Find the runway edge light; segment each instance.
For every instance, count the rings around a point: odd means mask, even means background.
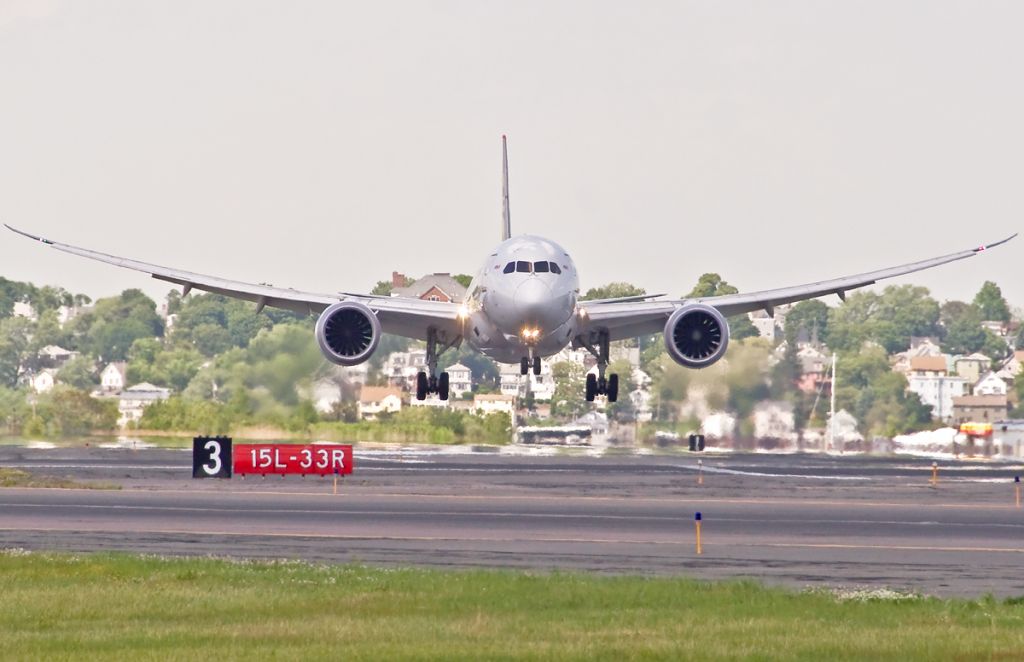
[[[1021,480],[1019,475],[1014,477],[1015,491],[1015,497],[1016,507],[1021,508]]]
[[[696,548],[696,553],[700,556],[702,553],[702,546],[701,531],[702,515],[699,511],[695,513]]]

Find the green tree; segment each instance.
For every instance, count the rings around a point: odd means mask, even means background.
[[[956,316],[945,326],[942,347],[947,353],[965,355],[980,351],[987,344],[989,332],[982,326],[982,316],[980,310],[972,306]]]
[[[1011,318],[1009,307],[999,287],[993,281],[985,281],[973,301],[974,307],[978,309],[984,321],[999,321],[1008,322]]]
[[[11,317],[0,320],[0,386],[14,388],[17,384],[20,368],[30,354],[32,325],[30,321],[22,317]]]
[[[94,363],[90,357],[80,355],[67,360],[57,373],[57,381],[82,391],[91,391],[99,382]]]
[[[837,369],[839,387],[836,392],[837,407],[848,411],[856,417],[861,430],[866,435],[884,435],[889,436],[923,429],[931,424],[931,409],[922,403],[917,395],[908,391],[906,378],[902,374],[892,372],[885,351],[879,347],[867,347],[856,353],[844,353],[840,356]]]
[[[601,286],[590,288],[579,300],[590,300],[609,299],[636,296],[647,294],[644,289],[625,282],[611,282]]]
[[[472,282],[474,276],[467,274],[456,274],[452,277],[461,285],[466,288],[468,288]]]
[[[609,416],[621,421],[634,420],[635,410],[630,394],[638,387],[633,377],[633,372],[631,364],[627,360],[621,359],[610,364],[608,368],[608,374],[617,374],[619,378],[618,398],[616,402],[607,404],[607,412]]]
[[[795,345],[801,333],[805,332],[809,338],[815,335],[823,342],[827,342],[829,327],[830,307],[821,300],[813,299],[799,302],[790,310],[785,319],[785,337],[788,344]]]
[[[575,418],[581,415],[591,407],[585,399],[584,381],[585,377],[583,367],[573,362],[559,362],[551,365],[552,375],[556,385],[551,401],[551,415],[566,418]]]
[[[125,360],[134,341],[139,338],[161,336],[163,332],[163,322],[156,313],[156,303],[138,289],[128,289],[118,296],[97,300],[92,312],[73,319],[72,326],[77,332],[73,331],[71,336],[79,338],[79,347],[105,362]]]
[[[111,430],[115,428],[118,417],[117,403],[113,400],[92,398],[87,392],[61,385],[40,398],[38,408],[40,417],[44,420],[48,434],[69,436],[87,434],[95,430]]]
[[[691,292],[683,297],[690,299],[696,298],[700,299],[739,293],[738,289],[727,282],[717,273],[703,273]],[[759,333],[747,315],[743,314],[727,318],[730,330],[730,339],[739,340],[750,337],[757,337]]]
[[[909,349],[911,336],[939,336],[939,305],[929,294],[926,288],[909,285],[887,286],[882,293],[860,292],[850,295],[845,304],[831,310],[828,328],[828,342],[831,348],[855,353],[866,340],[881,344],[889,354]]]

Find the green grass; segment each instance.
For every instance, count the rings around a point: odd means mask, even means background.
[[[793,659],[816,660],[851,659],[1021,659],[1024,655],[1024,605],[1021,601],[920,599],[843,601],[826,592],[799,593],[746,582],[705,583],[685,579],[482,571],[386,570],[352,566],[322,566],[293,562],[237,562],[203,559],[168,559],[123,555],[67,555],[0,552],[0,657],[11,659],[325,659]]]
[[[44,488],[62,488],[120,490],[120,486],[115,484],[91,481],[78,481],[66,478],[36,475],[22,470],[4,468],[0,468],[0,488],[21,487]]]

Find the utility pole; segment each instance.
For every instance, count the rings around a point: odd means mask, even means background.
[[[835,434],[835,429],[836,425],[835,418],[835,409],[836,387],[837,382],[836,375],[836,371],[837,357],[835,352],[833,352],[832,359],[832,364],[831,368],[832,378],[830,392],[830,415],[829,428],[830,445],[834,451],[836,443]]]

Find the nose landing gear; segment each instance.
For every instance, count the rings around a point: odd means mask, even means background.
[[[541,358],[538,356],[533,356],[532,359],[529,357],[524,357],[521,359],[520,366],[521,375],[527,375],[530,371],[532,365],[532,371],[535,376],[539,376],[541,373]]]

